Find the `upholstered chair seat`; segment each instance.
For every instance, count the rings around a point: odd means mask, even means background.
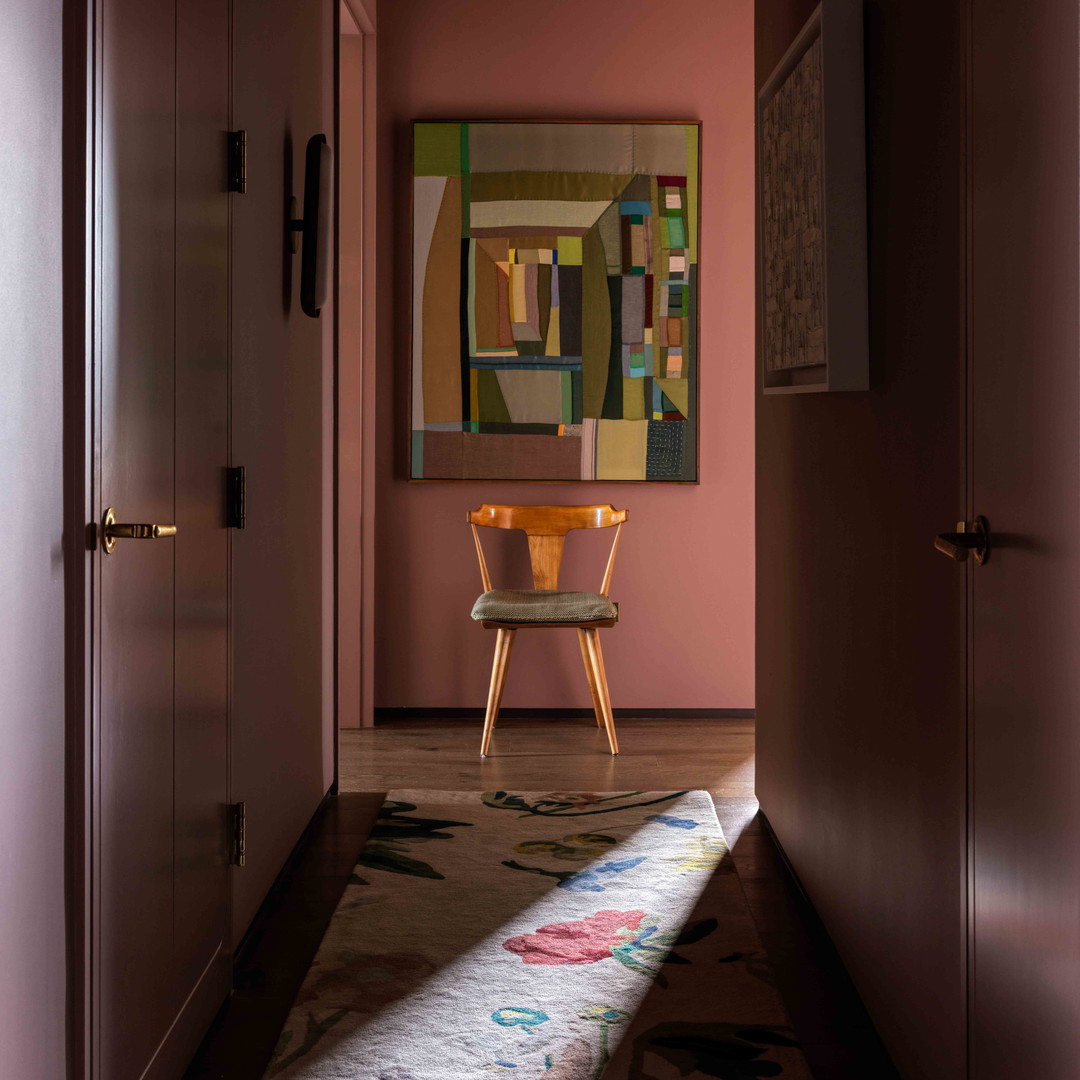
[[[488,622],[537,623],[576,623],[618,619],[618,605],[602,594],[576,591],[495,589],[484,593],[477,599],[470,615],[474,620]]]

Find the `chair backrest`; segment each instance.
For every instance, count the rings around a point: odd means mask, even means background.
[[[559,505],[504,505],[485,504],[468,513],[467,519],[472,527],[484,589],[489,592],[492,587],[476,526],[521,530],[527,534],[534,585],[536,589],[557,589],[566,534],[573,529],[617,527],[600,591],[601,595],[608,595],[616,552],[623,523],[628,519],[628,510],[617,510],[610,504],[569,506]]]

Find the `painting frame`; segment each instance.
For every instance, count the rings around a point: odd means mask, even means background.
[[[423,117],[412,120],[409,129],[409,247],[410,283],[406,433],[404,452],[404,478],[413,483],[449,483],[494,482],[533,483],[700,484],[700,304],[702,123],[698,120],[658,120],[520,119],[494,118],[451,119]],[[681,409],[684,414],[664,411],[647,417],[646,433],[672,431],[653,422],[677,417],[682,446],[678,475],[649,475],[643,463],[641,475],[624,476],[605,473],[599,466],[602,454],[596,453],[597,466],[595,475],[517,475],[511,465],[460,475],[433,475],[424,466],[433,459],[429,453],[425,460],[426,425],[417,440],[417,390],[424,373],[417,343],[420,320],[418,298],[427,282],[418,284],[417,219],[417,129],[419,125],[459,125],[462,129],[485,125],[526,129],[534,125],[553,128],[569,125],[579,128],[665,128],[665,137],[674,138],[674,130],[682,128],[688,147],[692,129],[693,149],[693,169],[684,169],[687,192],[684,204],[688,250],[692,245],[693,259],[687,261],[686,281],[674,283],[685,285],[683,303],[689,305],[684,318],[684,335],[688,340],[685,402],[675,406],[663,395],[662,409]],[[654,441],[647,441],[647,462],[653,462]],[[475,425],[463,435],[478,433]],[[606,427],[606,417],[595,426]],[[463,302],[459,283],[458,302]],[[463,357],[470,351],[462,348]],[[665,369],[661,376],[672,374]]]
[[[865,125],[862,0],[822,0],[758,92],[756,120],[758,247],[758,317],[760,380],[764,395],[867,390],[869,386]]]

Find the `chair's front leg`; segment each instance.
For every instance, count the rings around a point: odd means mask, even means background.
[[[611,755],[617,756],[619,752],[607,679],[600,643],[598,629],[592,628],[586,631],[588,645],[593,662],[593,667],[596,677],[597,688],[600,698]]]
[[[497,634],[490,686],[481,745],[481,757],[487,757],[491,738],[499,710],[513,646],[517,631],[513,629],[498,629]]]
[[[605,728],[605,722],[603,708],[597,685],[596,677],[594,676],[586,629],[579,627],[577,631],[582,658],[588,681],[597,727]]]

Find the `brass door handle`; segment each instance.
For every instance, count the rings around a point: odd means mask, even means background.
[[[969,552],[973,552],[977,563],[982,566],[988,559],[990,554],[990,533],[988,523],[981,515],[972,522],[958,521],[956,532],[937,534],[934,543],[934,548],[958,562],[966,561]]]
[[[103,547],[107,555],[112,553],[118,539],[155,539],[175,536],[178,528],[174,525],[144,523],[120,523],[116,521],[115,510],[111,507],[106,510],[103,520]]]

